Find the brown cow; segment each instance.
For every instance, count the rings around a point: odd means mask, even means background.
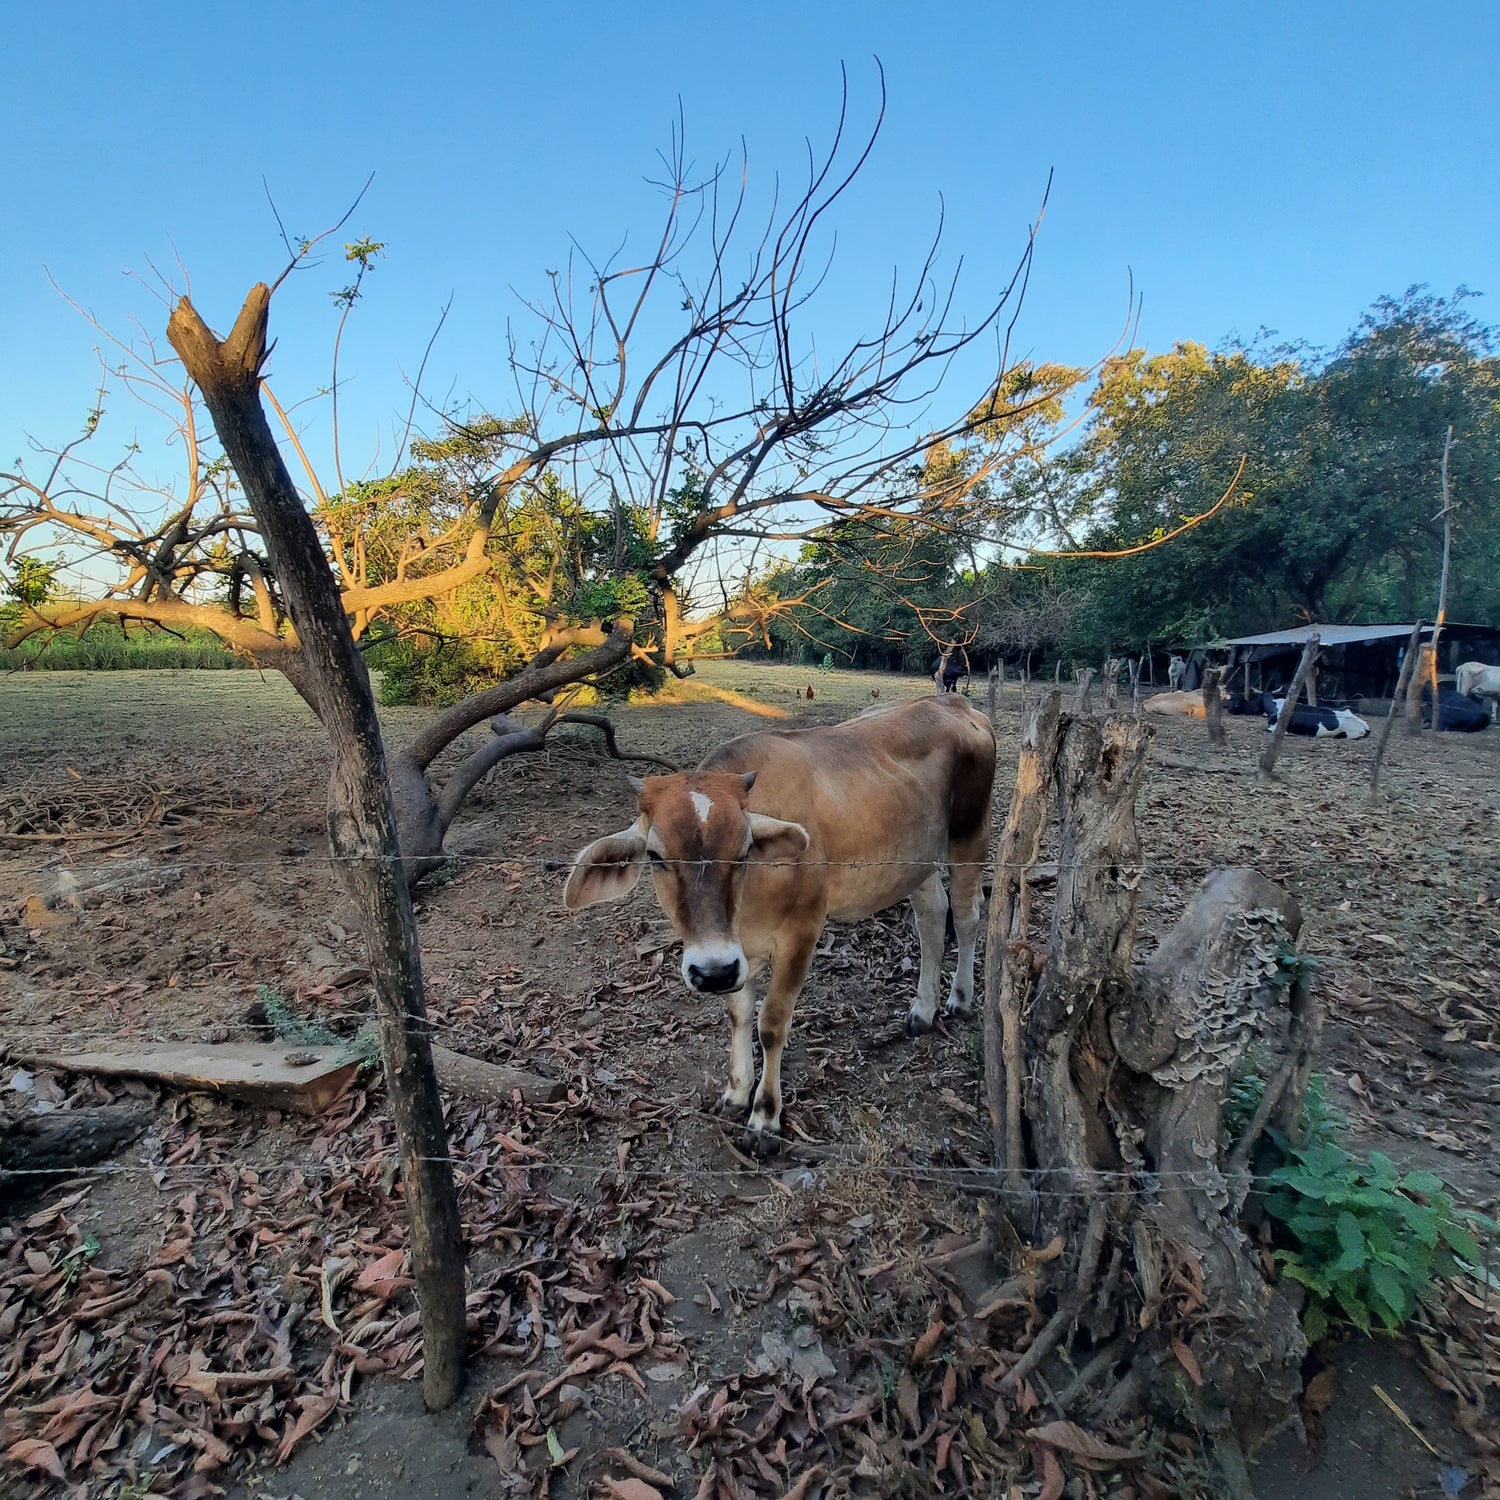
[[[942,696],[871,708],[841,726],[747,734],[714,750],[695,771],[651,778],[639,784],[638,818],[630,828],[590,844],[575,857],[564,897],[570,910],[627,896],[648,860],[657,897],[683,944],[682,977],[695,991],[727,994],[732,1029],[728,1086],[720,1101],[721,1112],[751,1110],[744,1144],[765,1154],[778,1146],[781,1112],[780,1064],[793,1010],[827,920],[858,921],[909,897],[915,910],[921,950],[920,971],[907,1034],[929,1030],[936,1011],[948,905],[940,872],[948,865],[959,957],[945,1009],[966,1016],[973,1006],[975,941],[982,902],[981,868],[988,850],[996,739],[987,719],[960,697]],[[757,1020],[764,1067],[752,1104],[754,977],[769,962],[769,981]]]
[[[1202,689],[1161,692],[1143,700],[1141,707],[1143,711],[1155,714],[1187,717],[1202,720],[1206,718],[1206,708]]]

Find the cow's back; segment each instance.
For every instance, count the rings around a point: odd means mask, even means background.
[[[966,839],[981,829],[988,814],[995,764],[995,738],[987,719],[961,697],[935,696],[871,709],[840,725],[798,730],[756,732],[725,743],[706,758],[699,769],[757,773],[749,809],[803,824],[810,837],[804,863],[822,869],[827,907],[835,915],[872,913],[903,898],[934,863],[943,863],[950,841]]]

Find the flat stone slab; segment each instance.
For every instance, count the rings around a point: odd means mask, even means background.
[[[344,1093],[359,1072],[360,1061],[347,1046],[302,1046],[284,1043],[207,1043],[123,1044],[114,1048],[32,1054],[22,1059],[34,1066],[66,1072],[145,1079],[185,1091],[210,1093],[258,1105],[309,1114],[319,1114]]]

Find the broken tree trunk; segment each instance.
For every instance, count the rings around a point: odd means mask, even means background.
[[[1223,746],[1227,740],[1227,731],[1224,723],[1223,700],[1221,685],[1224,674],[1224,668],[1210,667],[1205,670],[1202,688],[1208,741],[1213,748]]]
[[[1120,659],[1112,656],[1103,663],[1103,681],[1104,707],[1107,712],[1113,712],[1117,705],[1118,696]]]
[[[1298,1117],[1322,1016],[1293,950],[1302,915],[1288,895],[1251,870],[1216,870],[1146,963],[1132,961],[1136,904],[1143,868],[1134,815],[1153,731],[1129,719],[1056,718],[1029,726],[1001,857],[1019,868],[997,873],[986,984],[986,1074],[1002,1206],[1025,1262],[1037,1273],[1049,1318],[1001,1384],[1014,1394],[1067,1341],[1078,1368],[1107,1348],[1112,1379],[1097,1397],[1086,1380],[1069,1383],[1070,1416],[1108,1419],[1144,1407],[1203,1434],[1219,1457],[1221,1493],[1247,1494],[1242,1455],[1294,1414],[1306,1348],[1294,1299],[1273,1281],[1238,1220],[1253,1150],[1267,1127]],[[1223,1136],[1225,1094],[1257,1041],[1277,1050],[1261,1111],[1238,1142]],[[1025,870],[1049,832],[1051,801],[1057,808],[1058,875],[1049,933],[1043,939],[1024,928]]]
[[[1061,712],[1061,698],[1055,691],[1044,696],[1035,714],[1024,722],[1015,793],[997,857],[988,915],[985,979],[984,1024],[987,1097],[996,1165],[1011,1170],[1007,1180],[1012,1193],[1024,1192],[1024,1148],[1021,1135],[1020,1088],[1023,1065],[1021,1019],[1030,998],[1034,964],[1029,942],[1031,899],[1030,874],[1039,861],[1051,821],[1053,774]]]
[[[1314,632],[1307,640],[1269,742],[1260,759],[1257,778],[1263,783],[1270,780],[1284,739],[1288,731],[1305,682],[1319,650],[1320,636]]]
[[[466,1327],[464,1258],[460,1219],[439,1089],[433,1067],[415,924],[401,863],[384,749],[368,677],[317,533],[274,441],[260,401],[260,374],[267,352],[268,286],[252,288],[228,337],[220,342],[185,296],[179,300],[168,322],[168,338],[205,400],[221,444],[238,477],[279,580],[300,644],[306,675],[334,753],[328,812],[329,840],[344,884],[359,912],[375,986],[383,1061],[400,1153],[410,1226],[412,1264],[422,1319],[424,1401],[434,1411],[450,1405],[461,1385]]]
[[[1419,619],[1413,628],[1403,660],[1388,714],[1381,728],[1373,762],[1368,803],[1373,806],[1378,796],[1380,775],[1394,722],[1401,708],[1406,688],[1420,658],[1420,644],[1423,622]]]

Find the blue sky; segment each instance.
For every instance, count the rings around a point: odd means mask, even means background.
[[[261,185],[267,179],[291,233],[313,233],[335,219],[370,172],[376,179],[348,229],[388,243],[348,342],[349,446],[361,450],[401,403],[400,369],[414,367],[441,303],[454,299],[428,385],[504,408],[504,329],[518,293],[538,294],[574,236],[592,250],[645,242],[659,207],[649,177],[682,103],[691,154],[704,163],[747,140],[755,186],[800,166],[804,137],[825,141],[836,114],[840,61],[850,68],[855,122],[871,118],[876,53],[885,64],[890,108],[875,158],[841,213],[838,269],[823,302],[830,329],[860,325],[896,263],[910,265],[945,202],[949,261],[961,253],[973,308],[1009,269],[1051,168],[1056,178],[1019,339],[1035,357],[1086,363],[1111,347],[1125,314],[1128,271],[1143,299],[1142,341],[1154,347],[1271,327],[1285,337],[1332,342],[1374,297],[1420,282],[1500,294],[1500,6],[1491,3],[1105,4],[691,6],[259,3],[251,7],[61,4],[7,7],[0,29],[3,233],[0,237],[0,454],[8,463],[28,435],[60,441],[90,405],[94,336],[50,286],[45,272],[113,327],[135,314],[159,332],[165,311],[122,272],[183,261],[208,321],[225,328],[250,282],[277,273],[284,258]],[[277,393],[289,400],[325,384],[340,266],[330,263],[287,284],[273,309]],[[1500,304],[1483,301],[1478,315],[1500,321]]]

